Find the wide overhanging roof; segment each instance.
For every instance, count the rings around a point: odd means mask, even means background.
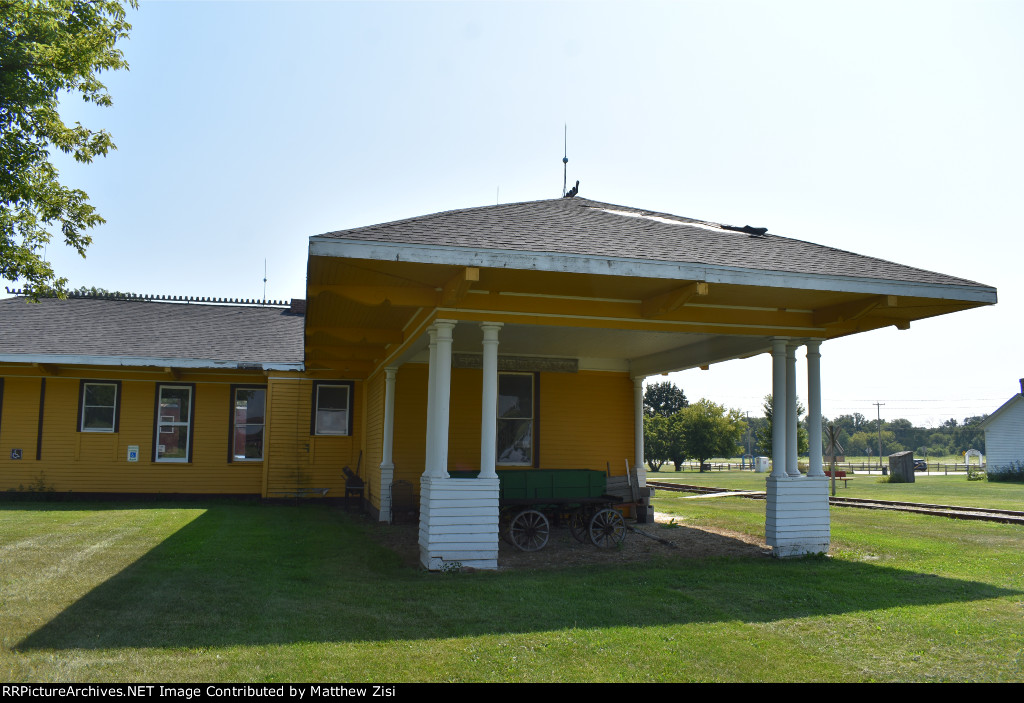
[[[996,302],[996,289],[976,282],[803,241],[704,221],[577,198],[520,203],[453,211],[315,236],[310,239],[306,349],[308,367],[336,368],[342,359],[350,370],[368,372],[419,351],[409,340],[422,335],[424,315],[470,322],[492,319],[519,326],[515,340],[535,339],[534,354],[558,355],[560,349],[586,346],[585,329],[616,329],[619,345],[601,344],[605,354],[615,354],[637,376],[684,368],[767,351],[771,337],[828,339],[887,326],[907,329],[912,321]],[[475,334],[456,329],[456,345],[474,346]]]
[[[310,255],[342,256],[350,258],[632,276],[804,289],[873,292],[883,283],[888,294],[945,296],[985,303],[996,303],[995,289],[972,281],[799,240],[770,234],[759,236],[727,229],[721,224],[576,198],[500,205],[452,211],[314,236],[310,241]]]

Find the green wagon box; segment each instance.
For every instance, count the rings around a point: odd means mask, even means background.
[[[603,471],[576,469],[561,470],[557,469],[507,469],[498,471],[500,482],[500,496],[504,499],[569,499],[598,498],[606,492],[606,477]]]

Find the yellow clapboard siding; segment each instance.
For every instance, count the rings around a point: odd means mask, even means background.
[[[41,461],[34,460],[40,379],[5,378],[3,415],[0,419],[0,443],[5,448],[0,456],[0,489],[16,488],[45,475],[45,482],[57,491],[139,493],[260,494],[263,462],[228,462],[228,447],[231,424],[230,384],[224,383],[195,383],[191,463],[153,462],[157,381],[120,376],[107,369],[107,375],[90,372],[86,379],[101,381],[121,381],[118,433],[78,432],[78,402],[81,380],[76,378],[51,377],[46,379]],[[10,448],[24,443],[22,462],[10,461]],[[127,462],[128,445],[139,445],[139,461]],[[174,386],[185,381],[163,381]]]
[[[426,364],[402,364],[397,373],[395,390],[394,459],[395,468],[394,481],[402,480],[409,481],[418,491],[419,479],[424,469],[426,426],[428,368]]]
[[[268,394],[271,418],[267,436],[270,448],[266,476],[266,494],[272,498],[276,493],[328,488],[328,497],[343,497],[345,483],[342,468],[347,465],[355,472],[359,453],[359,437],[362,431],[362,411],[360,407],[361,383],[355,382],[350,399],[350,412],[354,415],[352,436],[316,436],[310,433],[314,383],[311,379],[297,378],[271,379]],[[365,459],[359,472],[365,476]]]
[[[344,495],[343,466],[356,470],[361,449],[364,457],[358,469],[367,485],[366,499],[379,508],[379,469],[383,437],[384,373],[375,374],[369,381],[352,383],[352,436],[314,436],[310,428],[314,379],[298,374],[268,378],[264,461],[231,461],[229,455],[232,409],[231,379],[245,385],[258,385],[251,376],[218,374],[216,382],[195,381],[191,463],[153,462],[157,384],[179,385],[187,383],[151,376],[86,369],[73,379],[68,368],[66,377],[48,376],[44,403],[42,459],[35,460],[41,378],[5,376],[3,406],[0,410],[0,491],[44,480],[58,491],[141,493],[269,494],[328,488],[328,498]],[[633,455],[632,381],[623,373],[583,372],[576,374],[541,373],[538,436],[542,468],[603,468],[608,461],[616,474],[623,471],[623,459]],[[394,445],[395,480],[407,480],[417,487],[424,468],[428,369],[425,364],[408,363],[399,368],[397,376]],[[448,470],[477,470],[480,464],[481,372],[477,369],[452,369]],[[81,433],[76,426],[81,379],[120,381],[120,423],[117,433]],[[127,462],[128,445],[139,446],[139,461]],[[23,459],[10,460],[10,449],[21,448]]]
[[[384,373],[379,373],[370,379],[366,384],[365,414],[366,420],[366,446],[363,476],[366,480],[365,497],[378,511],[380,507],[380,465],[382,460],[385,388],[386,381]]]
[[[448,470],[480,470],[480,447],[482,408],[482,372],[478,369],[453,369],[451,383],[448,465]]]
[[[604,469],[607,461],[611,466],[613,475],[625,474],[625,459],[633,457],[634,447],[633,402],[633,382],[626,373],[581,372],[577,374],[542,374],[540,386],[540,461],[543,468],[577,468]]]
[[[21,472],[27,470],[19,468],[29,463],[35,463],[40,389],[40,378],[18,378],[6,377],[4,384],[3,406],[0,417],[0,464],[3,468],[4,481],[7,482],[9,472]],[[22,449],[23,459],[19,461],[10,460],[11,449]]]

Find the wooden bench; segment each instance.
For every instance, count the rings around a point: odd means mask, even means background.
[[[842,470],[837,470],[835,473],[835,480],[839,480],[843,481],[844,488],[847,487],[847,481],[852,479],[854,477],[847,477],[846,471]],[[824,472],[826,476],[831,478],[832,474],[830,470],[826,469]]]

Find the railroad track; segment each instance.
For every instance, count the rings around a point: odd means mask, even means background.
[[[909,512],[959,519],[986,521],[1024,525],[1024,511],[931,504],[858,498],[830,497],[830,504],[834,505],[867,509]],[[656,481],[647,481],[648,486],[667,491],[706,494],[726,493],[746,498],[765,500],[765,491],[737,491],[729,489]]]

